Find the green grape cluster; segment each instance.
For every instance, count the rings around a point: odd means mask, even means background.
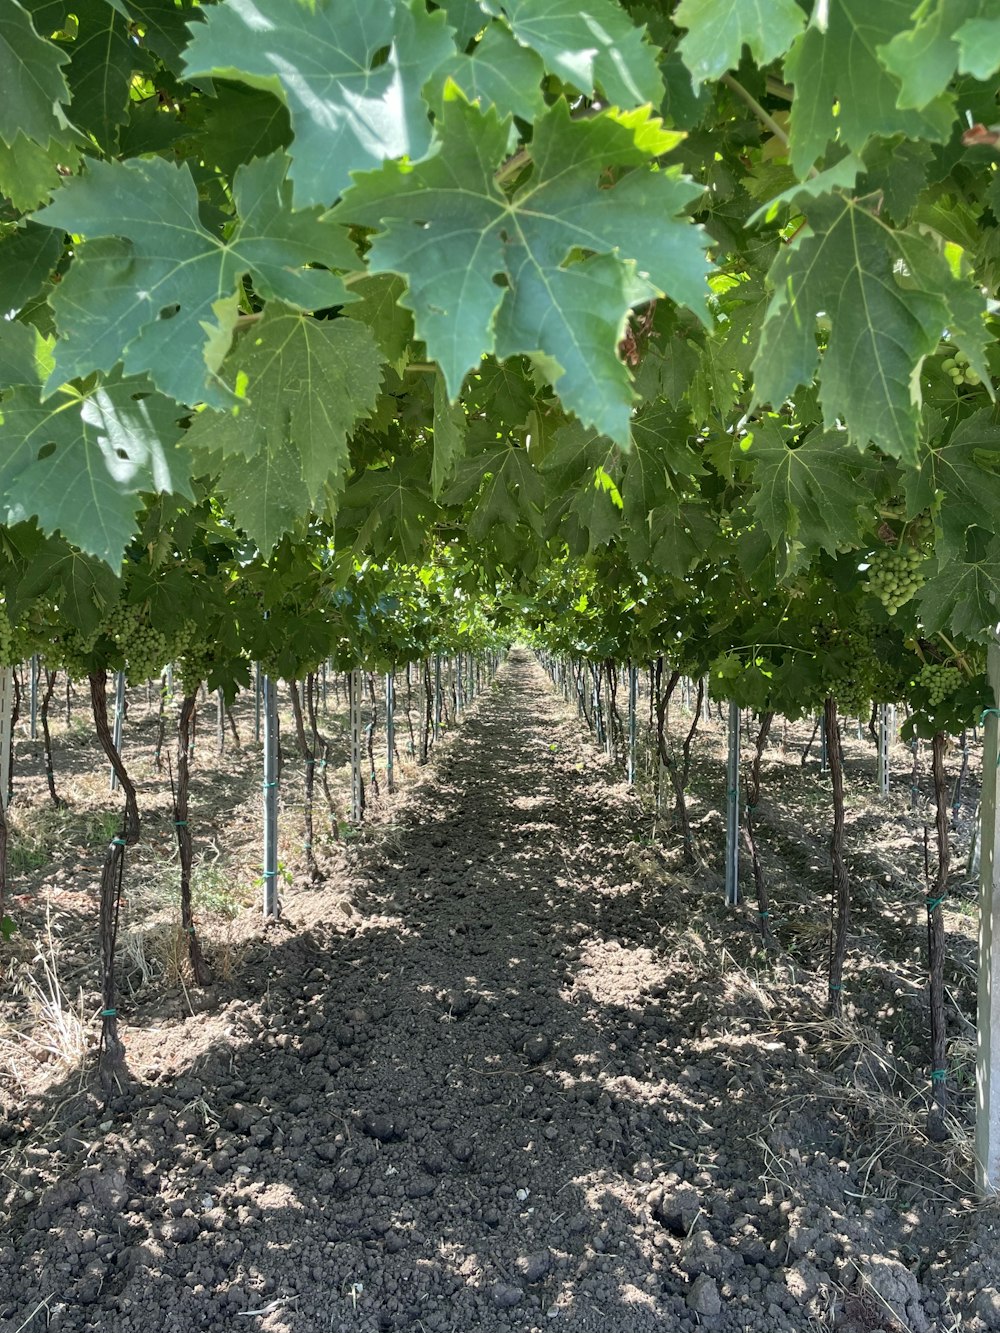
[[[64,671],[74,681],[86,680],[92,668],[92,656],[99,634],[96,630],[86,636],[77,629],[69,627],[53,641],[52,648],[46,651],[46,661],[53,667]]]
[[[167,636],[150,623],[148,616],[142,607],[119,602],[112,611],[103,628],[124,658],[129,684],[134,686],[158,676],[170,656],[170,643]]]
[[[14,628],[11,623],[5,604],[0,603],[0,666],[9,666],[14,664],[16,649]]]
[[[917,683],[928,690],[930,706],[936,709],[963,684],[963,675],[956,667],[928,663],[922,666],[917,678]]]
[[[884,548],[875,553],[870,562],[868,570],[867,587],[882,603],[891,616],[913,596],[926,580],[920,569],[925,559],[925,555],[913,546],[900,549]]]
[[[186,697],[197,692],[203,682],[207,679],[214,657],[212,645],[200,639],[198,635],[198,626],[189,620],[181,629],[175,645],[175,669],[180,685],[182,696]]]
[[[957,352],[952,356],[946,357],[942,362],[942,368],[953,381],[956,387],[963,385],[977,385],[981,383],[981,377],[969,364],[969,358],[963,353]]]
[[[822,697],[832,696],[837,702],[840,713],[844,716],[866,716],[877,691],[876,683],[877,665],[869,654],[859,653],[851,664],[831,662],[822,672]]]

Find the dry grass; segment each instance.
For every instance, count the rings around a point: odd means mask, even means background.
[[[82,989],[73,1001],[67,995],[60,979],[60,951],[58,937],[52,925],[51,908],[47,904],[45,932],[38,942],[33,957],[21,964],[12,989],[26,1001],[26,1016],[19,1025],[9,1020],[0,1031],[0,1062],[23,1092],[30,1089],[41,1063],[48,1067],[47,1078],[57,1072],[82,1071],[88,1047],[87,1017]]]

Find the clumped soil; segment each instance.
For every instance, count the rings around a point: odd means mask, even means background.
[[[751,907],[725,911],[712,864],[694,872],[650,842],[650,817],[595,748],[530,656],[517,650],[429,767],[328,870],[327,883],[287,893],[285,922],[265,931],[247,924],[216,987],[172,1005],[135,999],[122,1026],[131,1082],[106,1107],[73,1076],[50,1078],[43,1090],[7,1097],[0,1147],[8,1162],[0,1184],[0,1329],[182,1333],[198,1330],[329,1333],[697,1330],[739,1333],[818,1329],[979,1332],[1000,1327],[995,1210],[974,1204],[968,1172],[969,1094],[958,1086],[951,1139],[936,1145],[926,1139],[917,917],[879,909],[876,889],[864,894],[850,962],[856,993],[839,1024],[822,1018],[823,909],[804,890],[822,868],[824,825],[775,802],[760,811],[783,908],[777,957],[756,950]],[[886,899],[895,873],[871,836],[861,871]],[[710,782],[696,777],[692,811],[706,841]]]

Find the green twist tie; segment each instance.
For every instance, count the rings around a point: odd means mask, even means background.
[[[189,821],[185,820],[174,820],[175,827],[187,827]]]
[[[931,1078],[933,1083],[942,1083],[946,1081],[948,1071],[945,1069],[935,1069],[931,1071]]]
[[[830,983],[829,988],[832,991],[841,991],[843,987],[842,983]]]
[[[266,790],[274,788],[278,786],[278,781],[265,782],[262,783],[263,790]]]
[[[263,877],[266,878],[274,877],[278,874],[276,870],[264,870],[262,873]]]
[[[727,798],[732,799],[738,797],[738,789],[729,789],[727,792]]]
[[[311,767],[315,765],[316,761],[314,758],[308,758],[304,761],[307,767]]]
[[[326,769],[327,765],[327,760],[323,759],[320,763],[320,769]]]
[[[929,914],[942,905],[946,900],[947,895],[939,897],[928,897],[926,900],[926,908]]]
[[[189,933],[193,935],[196,933],[195,929],[192,925],[188,927],[183,927],[182,929],[185,933]]]
[[[117,1016],[118,1010],[111,1008],[113,1009],[106,1009],[101,1011],[102,1018],[112,1018]]]
[[[760,917],[765,918],[769,917],[771,914],[769,910],[765,909],[758,909],[757,913]]]
[[[112,839],[111,845],[125,847],[127,844],[125,840],[119,837],[116,837]]]
[[[302,845],[304,850],[311,850],[313,845],[311,841],[305,841]]]

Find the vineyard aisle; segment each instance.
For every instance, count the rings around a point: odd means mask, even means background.
[[[288,898],[286,923],[248,949],[215,1011],[157,1029],[124,1025],[135,1090],[106,1116],[95,1108],[60,1137],[38,1131],[68,1089],[36,1109],[24,1193],[0,1238],[0,1329],[165,1333],[229,1330],[461,1333],[553,1329],[630,1333],[656,1329],[776,1333],[819,1325],[835,1286],[850,1291],[840,1329],[943,1329],[953,1299],[970,1311],[963,1328],[993,1328],[986,1307],[997,1261],[991,1214],[929,1204],[883,1163],[852,1152],[821,1090],[820,1065],[830,1053],[795,1019],[818,1012],[821,988],[792,984],[766,995],[736,963],[749,941],[744,917],[726,916],[716,887],[670,877],[641,845],[647,822],[528,654],[516,650],[494,684],[372,840],[357,847],[351,883]],[[947,1252],[966,1254],[960,1277],[936,1257],[947,1233]]]

